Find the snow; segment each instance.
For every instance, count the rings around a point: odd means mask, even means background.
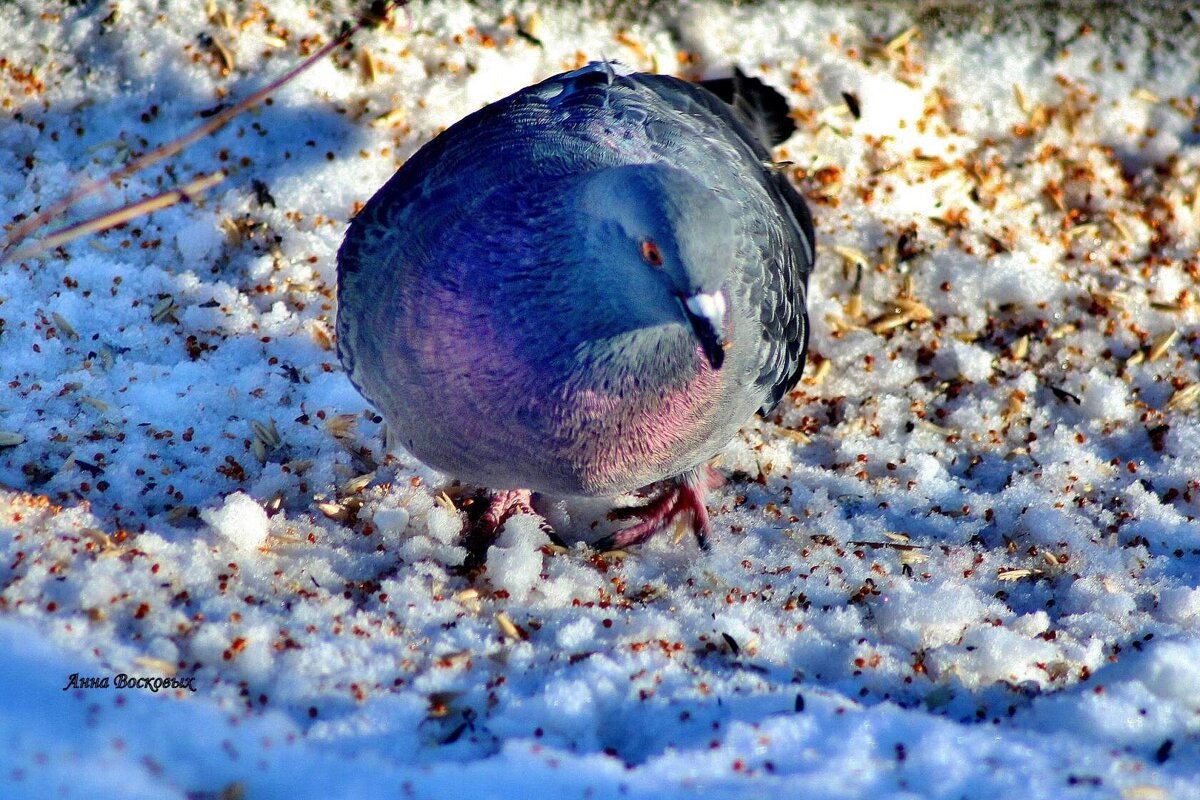
[[[494,544],[487,549],[488,579],[497,588],[507,591],[511,599],[517,602],[523,602],[527,600],[531,592],[540,589],[543,564],[542,547],[551,543],[547,534],[539,529],[538,521],[530,515],[521,515],[507,523]]]
[[[224,169],[229,177],[199,197],[0,269],[0,797],[472,797],[1185,798],[1200,797],[1200,429],[1197,422],[1200,338],[1200,57],[1191,10],[1051,17],[825,4],[661,5],[633,20],[605,19],[597,8],[431,2],[398,13],[209,138],[81,203],[72,222]],[[345,378],[333,350],[334,258],[348,218],[418,146],[463,115],[526,84],[601,56],[694,78],[740,66],[787,93],[800,129],[777,153],[812,206],[821,247],[809,297],[813,334],[807,378],[770,419],[750,421],[719,459],[728,483],[709,498],[715,529],[710,553],[667,535],[629,553],[596,553],[585,544],[611,531],[608,500],[537,499],[556,540],[531,516],[513,517],[477,567],[460,532],[485,496],[384,447],[384,426]],[[350,15],[350,4],[121,1],[113,4],[0,4],[0,28],[10,33],[0,67],[0,143],[11,159],[0,179],[0,219],[12,223],[200,123],[206,113],[263,85],[324,43]],[[118,688],[125,677],[175,679],[170,688]]]
[[[231,542],[235,547],[252,550],[263,546],[267,538],[269,522],[266,512],[254,499],[240,491],[227,496],[221,509],[205,509],[200,512],[200,519],[213,527],[217,533]]]

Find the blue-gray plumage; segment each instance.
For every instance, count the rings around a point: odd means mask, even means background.
[[[605,62],[551,78],[469,115],[420,149],[355,217],[338,255],[338,352],[353,382],[384,416],[397,440],[424,462],[461,479],[500,490],[483,522],[494,531],[514,511],[529,511],[529,490],[565,495],[614,495],[667,480],[660,494],[632,514],[640,520],[606,542],[620,547],[641,541],[688,512],[702,545],[709,525],[703,501],[716,476],[706,465],[755,411],[769,412],[801,375],[808,335],[805,294],[815,246],[811,220],[803,201],[772,162],[768,148],[793,131],[781,96],[745,75],[700,86],[667,76],[629,73]]]

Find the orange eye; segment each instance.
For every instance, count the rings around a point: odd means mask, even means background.
[[[652,240],[646,239],[641,242],[640,248],[642,257],[645,262],[655,267],[660,267],[664,264],[662,255],[658,247]]]

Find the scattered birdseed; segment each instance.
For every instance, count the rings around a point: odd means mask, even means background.
[[[1164,407],[1164,411],[1179,411],[1187,409],[1194,405],[1197,399],[1200,398],[1200,384],[1194,383],[1178,389],[1170,397]]]
[[[1179,338],[1179,331],[1173,328],[1156,336],[1146,353],[1146,361],[1151,362],[1156,361],[1164,355]]]
[[[506,612],[500,611],[495,613],[494,617],[503,635],[508,638],[521,641],[529,638],[527,633],[513,622]]]
[[[973,18],[966,46],[935,15],[840,6],[773,6],[769,22],[750,4],[645,14],[629,24],[580,8],[512,12],[433,0],[393,14],[273,96],[148,170],[103,178],[228,109],[329,42],[362,4],[126,2],[116,9],[80,4],[0,4],[10,35],[0,70],[12,174],[0,193],[10,234],[91,178],[104,188],[66,219],[79,241],[37,228],[26,242],[52,245],[0,268],[0,648],[12,680],[0,774],[30,797],[61,793],[62,776],[107,775],[148,795],[245,793],[241,784],[179,785],[180,765],[252,765],[257,785],[302,798],[356,752],[351,771],[364,790],[430,796],[466,774],[506,797],[555,786],[565,795],[682,797],[681,764],[712,783],[792,794],[855,771],[885,796],[912,791],[922,766],[952,756],[980,800],[1010,796],[1013,774],[1042,776],[1022,787],[1035,800],[1066,794],[1144,799],[1189,796],[1197,754],[1185,720],[1196,694],[1200,470],[1194,444],[1200,381],[1196,41],[1176,24],[1148,28],[1141,15],[1059,14],[1049,28],[1022,8]],[[599,500],[539,498],[563,548],[523,515],[509,520],[490,552],[463,535],[488,498],[385,447],[387,428],[356,394],[335,359],[333,262],[347,220],[437,129],[522,85],[608,53],[693,78],[723,75],[735,64],[786,93],[798,133],[764,158],[771,175],[794,182],[810,202],[821,247],[810,287],[812,350],[803,383],[723,453],[725,486],[710,493],[711,551],[702,554],[690,538],[601,555],[585,545],[612,532]],[[194,680],[197,692],[60,691],[71,672]],[[630,729],[651,708],[655,724]]]

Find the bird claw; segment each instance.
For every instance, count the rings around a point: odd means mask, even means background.
[[[646,508],[650,503],[641,505],[637,505],[612,508],[606,515],[608,520],[613,521],[619,521],[632,519],[642,517]]]
[[[603,538],[593,544],[594,548],[601,550],[621,549],[644,542],[669,527],[683,516],[690,516],[690,526],[700,548],[705,551],[709,550],[708,537],[711,527],[708,513],[704,503],[707,490],[718,488],[725,480],[711,467],[705,466],[693,470],[669,481],[664,489],[644,505],[617,509],[610,513],[610,519],[639,519],[637,523]]]
[[[509,490],[495,493],[488,508],[480,519],[478,525],[484,535],[491,541],[497,537],[506,522],[511,518],[520,514],[528,514],[538,518],[538,528],[555,544],[563,547],[563,543],[552,526],[532,505],[532,494],[530,490]]]
[[[527,514],[539,516],[532,506],[532,494],[530,490],[507,490],[496,492],[493,496],[488,507],[480,519],[478,524],[484,533],[493,539],[498,535],[505,522],[510,518],[519,514]]]
[[[529,514],[538,518],[540,530],[555,544],[563,545],[552,526],[532,507],[532,494],[530,490],[505,490],[494,493],[488,507],[480,518],[473,524],[468,524],[464,531],[468,556],[464,564],[467,569],[474,569],[483,565],[488,549],[497,539],[506,522],[513,517],[522,514]]]
[[[636,519],[635,523],[593,543],[593,548],[603,551],[624,548],[642,543],[686,517],[701,550],[709,550],[708,534],[712,531],[709,516],[704,503],[707,491],[719,488],[726,482],[723,476],[711,466],[704,465],[661,483],[662,488],[643,505],[613,509],[609,514],[609,519]],[[532,506],[531,490],[504,490],[494,494],[487,508],[474,527],[471,538],[475,546],[469,549],[482,555],[499,534],[507,520],[519,514],[529,514],[539,518],[541,529],[557,544],[561,543],[552,528]]]
[[[703,481],[705,486],[708,490],[716,490],[723,487],[726,483],[726,479],[720,472],[710,465],[706,465],[697,469],[702,471],[700,477]]]

